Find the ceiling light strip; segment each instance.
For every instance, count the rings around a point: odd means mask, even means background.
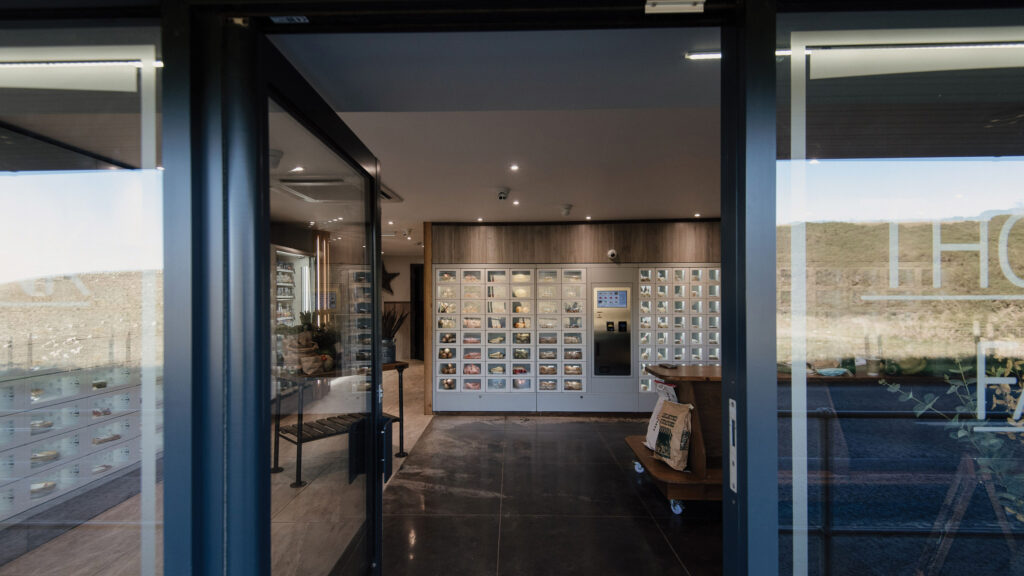
[[[843,46],[829,47],[828,50],[841,50],[845,49],[864,50],[876,49],[881,50],[938,50],[961,49],[1004,49],[1011,48],[1024,49],[1024,41],[1014,43],[993,43],[922,45],[887,45],[865,46]],[[684,54],[684,58],[688,60],[719,60],[723,57],[721,51],[689,51]],[[775,57],[790,57],[793,52],[789,49],[782,49],[775,50]],[[809,55],[813,54],[813,50],[808,49],[804,52]]]

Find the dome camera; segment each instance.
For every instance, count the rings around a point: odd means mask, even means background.
[[[609,260],[614,260],[616,259],[618,255],[616,250],[615,249],[611,249],[607,251],[607,256]]]
[[[509,188],[500,188],[499,187],[497,196],[499,200],[505,200],[508,198],[510,190]]]

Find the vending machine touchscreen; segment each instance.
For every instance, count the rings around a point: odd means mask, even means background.
[[[598,376],[627,376],[631,374],[632,361],[631,354],[631,303],[629,287],[595,287],[593,289],[594,300],[593,313],[593,358],[594,374]]]

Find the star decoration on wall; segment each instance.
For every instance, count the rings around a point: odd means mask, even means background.
[[[391,284],[393,279],[399,276],[401,273],[389,273],[386,268],[386,267],[382,262],[382,289],[388,293],[394,295],[394,293]]]

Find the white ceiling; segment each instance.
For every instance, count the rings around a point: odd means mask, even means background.
[[[383,203],[384,231],[414,229],[414,240],[420,240],[423,221],[470,222],[565,221],[665,218],[717,217],[719,213],[719,68],[717,62],[684,60],[685,51],[716,49],[719,41],[716,29],[655,29],[642,30],[341,35],[298,35],[274,37],[277,45],[381,161],[383,183],[406,199],[400,204]],[[272,141],[272,146],[285,151],[281,171],[305,162],[303,138],[286,137]],[[385,238],[385,254],[419,253],[416,242]],[[497,200],[498,187],[512,188],[508,201]],[[570,217],[561,216],[562,204],[574,204]],[[514,174],[507,168],[515,161],[522,168]]]

